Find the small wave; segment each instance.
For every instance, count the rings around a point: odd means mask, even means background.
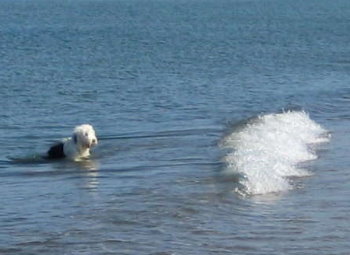
[[[237,192],[244,195],[254,195],[285,191],[293,188],[287,177],[296,177],[309,176],[311,173],[305,169],[300,168],[300,162],[317,159],[316,149],[315,145],[321,143],[329,141],[330,137],[329,133],[321,126],[309,118],[308,114],[302,111],[291,111],[283,113],[263,115],[249,121],[236,129],[230,134],[224,138],[222,145],[230,150],[224,159],[227,167],[225,173],[239,176]]]
[[[45,158],[45,156],[40,154],[31,154],[33,155],[29,155],[22,157],[10,157],[12,156],[7,157],[9,161],[8,162],[8,163],[17,164],[25,164],[42,163],[46,163],[47,161]]]

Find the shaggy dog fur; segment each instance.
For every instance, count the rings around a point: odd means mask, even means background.
[[[73,132],[72,137],[64,139],[60,142],[51,147],[47,153],[47,159],[56,159],[67,158],[73,160],[77,160],[89,157],[90,155],[90,149],[98,143],[95,133],[95,131],[91,125],[87,124],[76,126]]]

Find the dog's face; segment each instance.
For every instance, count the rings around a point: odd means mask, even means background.
[[[94,146],[97,145],[98,142],[96,136],[95,131],[91,125],[87,124],[85,124],[75,127],[73,134],[73,138],[74,142],[75,143],[83,148],[89,149]]]

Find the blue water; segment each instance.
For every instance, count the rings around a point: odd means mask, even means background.
[[[291,254],[344,255],[350,252],[349,152],[350,96],[350,2],[346,0],[282,0],[188,0],[119,0],[1,0],[0,5],[0,227],[0,255],[60,254],[155,254],[246,254],[258,255]],[[75,125],[89,123],[96,129],[99,142],[90,159],[82,162],[57,161],[48,163],[40,158],[52,143],[71,134]],[[280,159],[263,156],[266,151],[280,152],[282,142],[294,142],[307,150],[313,160],[290,161],[290,156],[298,151],[290,146],[283,150],[287,166],[307,174],[297,175],[288,172],[276,178],[286,184],[286,189],[273,189],[277,184],[269,176],[279,171]],[[295,123],[303,134],[310,134],[310,125],[318,125],[323,131],[311,138],[330,138],[316,145],[291,131]],[[230,138],[239,136],[240,131],[249,133],[256,140],[244,139],[228,148],[221,146]],[[242,163],[254,163],[254,178],[246,167],[241,167],[234,151],[251,157]],[[249,192],[248,185],[258,185],[263,192]],[[302,115],[302,119],[295,119],[288,109]],[[262,179],[258,178],[261,169],[267,175]],[[283,123],[287,118],[292,123],[290,128]],[[273,171],[264,168],[266,161]],[[261,148],[260,141],[268,141]],[[257,127],[261,133],[252,133]]]

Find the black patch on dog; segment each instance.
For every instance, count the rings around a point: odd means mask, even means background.
[[[73,136],[73,140],[76,145],[77,143],[77,135],[75,133]]]
[[[58,143],[50,148],[48,152],[47,151],[48,157],[46,158],[51,159],[59,159],[64,158],[67,156],[64,153],[64,143]]]

